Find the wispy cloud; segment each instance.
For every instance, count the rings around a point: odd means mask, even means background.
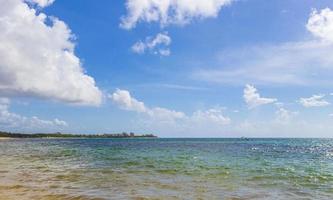
[[[152,84],[147,86],[149,86],[163,88],[179,90],[183,90],[198,91],[205,91],[210,89],[206,87],[202,87],[189,85],[173,84],[163,83],[161,84]]]
[[[252,83],[258,85],[312,85],[333,85],[333,58],[331,55],[333,51],[332,34],[333,36],[333,11],[327,8],[320,11],[315,11],[311,13],[308,22],[304,24],[306,29],[313,35],[313,39],[288,42],[279,44],[259,45],[234,49],[227,49],[220,52],[217,57],[212,67],[208,67],[196,69],[192,74],[193,79],[202,80],[210,82],[242,85],[248,83]]]
[[[255,46],[234,50],[226,50],[220,53],[218,58],[215,62],[216,67],[212,68],[206,68],[197,69],[191,74],[194,79],[224,84],[230,84],[243,85],[249,82],[259,85],[324,85],[333,84],[332,78],[333,72],[333,57],[329,55],[333,52],[333,45],[316,41],[307,41],[305,42],[298,42],[275,45]]]
[[[327,101],[323,99],[326,96],[324,95],[314,95],[308,98],[300,98],[299,103],[305,107],[322,107],[330,105],[331,104]]]

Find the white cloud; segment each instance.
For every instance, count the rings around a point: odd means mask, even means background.
[[[322,9],[319,13],[319,11],[315,9],[311,14],[307,24],[306,26],[309,31],[315,36],[325,41],[332,42],[333,42],[333,11],[329,8],[324,8],[326,9]]]
[[[189,115],[182,112],[159,107],[147,107],[144,103],[139,101],[132,97],[128,91],[118,89],[112,94],[108,97],[117,105],[122,109],[132,111],[139,113],[144,114],[139,120],[141,124],[136,125],[141,127],[144,123],[148,128],[165,126],[169,127],[168,130],[173,129],[178,129],[175,131],[184,130],[193,130],[198,131],[200,127],[201,132],[205,128],[209,128],[214,127],[215,131],[219,131],[223,127],[231,123],[231,119],[223,115],[223,109],[219,108],[215,108],[206,110],[198,110]]]
[[[144,42],[142,41],[136,42],[131,48],[134,53],[141,54],[146,53],[144,52],[148,51],[154,54],[164,56],[169,56],[171,53],[169,48],[168,47],[171,43],[171,38],[169,37],[167,32],[163,33],[159,33],[154,37],[147,37]]]
[[[57,118],[51,121],[49,120],[44,120],[37,118],[39,117],[34,116],[29,119],[29,118],[22,117],[25,119],[25,122],[19,126],[22,127],[23,127],[24,123],[28,125],[27,126],[31,128],[35,128],[40,129],[40,128],[53,129],[56,127],[64,127],[68,126],[67,122],[66,122],[62,120],[57,119]]]
[[[171,38],[169,37],[167,32],[165,33],[161,33],[157,34],[157,36],[151,40],[149,38],[148,41],[146,44],[147,47],[151,49],[155,48],[157,45],[161,44],[170,45],[171,41]]]
[[[284,108],[280,108],[276,111],[275,115],[276,113],[276,122],[281,123],[290,123],[294,116],[298,114],[298,112],[293,112],[288,110]]]
[[[300,98],[299,103],[305,107],[321,107],[330,105],[330,103],[323,99],[326,96],[324,95],[314,95],[308,98]]]
[[[74,37],[70,30],[64,22],[54,17],[49,17],[42,13],[38,12],[27,4],[22,0],[0,0],[0,83],[0,94],[3,96],[33,96],[55,100],[73,104],[98,105],[101,103],[102,95],[101,91],[95,86],[95,82],[93,78],[87,75],[81,65],[80,59],[74,53],[75,45],[73,41]],[[34,0],[39,6],[43,7],[52,3],[54,1],[40,0]]]
[[[41,7],[45,7],[50,5],[56,0],[24,0],[29,3],[34,3]]]
[[[152,118],[157,121],[162,121],[171,122],[178,119],[183,119],[187,116],[182,112],[171,110],[165,108],[155,107],[147,110],[147,114]]]
[[[223,115],[223,109],[207,109],[209,110],[203,111],[199,110],[193,113],[193,114],[191,118],[193,119],[190,119],[196,123],[214,123],[222,125],[227,125],[231,123],[231,119],[230,118]]]
[[[18,129],[23,130],[21,129],[36,130],[57,130],[65,127],[68,126],[67,122],[57,119],[57,118],[53,120],[44,120],[39,118],[35,116],[31,117],[26,117],[9,111],[10,104],[10,100],[6,98],[0,98],[0,126],[1,128],[10,129]]]
[[[285,108],[278,108],[275,113],[275,116],[272,118],[266,114],[263,114],[261,118],[258,118],[258,114],[252,117],[252,119],[250,115],[246,120],[242,121],[238,124],[233,127],[232,132],[236,135],[240,135],[252,137],[299,137],[303,138],[308,137],[330,137],[333,130],[333,125],[332,121],[325,116],[308,119],[303,119],[300,112],[296,111],[292,111]]]
[[[330,53],[333,52],[333,45],[326,43],[315,41],[306,41],[304,42],[294,42],[275,45],[254,46],[241,49],[233,49],[225,50],[219,53],[214,67],[210,69],[206,67],[193,72],[192,76],[196,79],[217,83],[241,85],[245,84],[249,82],[259,85],[322,85],[333,84],[332,78],[333,72],[333,58]]]
[[[273,103],[277,101],[277,99],[273,98],[265,98],[261,97],[257,90],[254,86],[250,85],[247,84],[244,89],[244,92],[243,97],[246,103],[250,109],[257,107],[262,105],[269,104]]]
[[[143,54],[145,52],[146,48],[145,42],[144,44],[142,41],[138,41],[140,42],[136,42],[131,48],[133,52],[139,54]]]
[[[202,69],[196,70],[192,73],[193,78],[210,82],[223,83],[242,85],[250,82],[259,85],[299,85],[303,86],[312,85],[328,85],[333,84],[332,78],[333,74],[333,57],[331,56],[333,51],[333,43],[327,41],[332,39],[333,35],[332,29],[331,10],[325,9],[320,12],[316,12],[312,13],[306,26],[309,31],[313,34],[313,39],[309,40],[302,40],[294,42],[287,42],[279,44],[263,45],[259,45],[234,49],[227,49],[219,52],[214,64],[210,69],[205,66]],[[316,39],[318,36],[320,40]]]
[[[129,91],[117,89],[113,94],[109,94],[108,97],[117,105],[122,109],[130,111],[134,111],[140,113],[144,113],[148,116],[152,118],[164,121],[172,121],[175,119],[186,117],[184,113],[158,107],[150,108],[146,107],[144,103],[134,98],[130,95]]]
[[[328,115],[331,117],[333,117],[333,113],[332,113]]]
[[[67,122],[59,119],[55,118],[53,121],[56,126],[68,126]]]
[[[174,84],[166,83],[153,83],[151,84],[145,84],[141,86],[146,87],[161,88],[168,89],[179,90],[200,91],[205,91],[210,89],[206,87],[202,87],[191,85]]]
[[[127,90],[123,90],[117,89],[113,94],[109,94],[108,97],[122,109],[131,111],[142,112],[147,112],[147,110],[144,104],[144,103],[139,101],[134,98],[132,98],[130,94]]]
[[[244,135],[254,137],[288,137],[286,138],[295,137],[299,137],[303,138],[308,137],[331,137],[331,133],[333,129],[332,123],[326,123],[315,121],[306,121],[299,119],[293,118],[289,122],[285,122],[281,123],[282,122],[275,119],[271,120],[263,120],[259,121],[247,120],[241,123],[233,130],[235,134],[240,135]]]
[[[198,0],[127,0],[126,4],[127,12],[128,12],[126,16],[122,17],[121,23],[121,27],[127,29],[131,29],[135,27],[138,22],[157,22],[161,24],[161,26],[166,26],[170,24],[184,25],[190,22],[194,19],[200,19],[207,18],[216,17],[223,6],[230,4],[232,0],[204,0],[206,1]]]
[[[162,56],[169,56],[171,53],[170,49],[159,49],[157,52],[157,54],[160,54]]]
[[[152,132],[160,136],[177,137],[236,137],[244,136],[259,137],[308,137],[313,136],[313,132],[318,133],[317,137],[328,137],[333,127],[331,121],[320,118],[316,118],[311,121],[302,120],[298,112],[289,110],[280,105],[273,116],[268,116],[266,112],[260,120],[256,114],[253,119],[250,114],[247,119],[243,121],[233,121],[224,114],[227,108],[223,108],[219,107],[210,109],[197,110],[190,114],[158,107],[148,107],[143,102],[139,101],[130,95],[128,91],[124,90],[129,94],[126,98],[120,98],[125,102],[121,103],[118,97],[116,101],[111,97],[116,93],[120,93],[118,89],[115,93],[109,96],[121,109],[134,111],[140,114],[133,122],[134,127],[141,131]],[[139,102],[145,109],[134,109],[129,102]],[[263,98],[259,94],[259,99]],[[130,96],[131,101],[127,100]],[[259,93],[255,90],[255,94]]]

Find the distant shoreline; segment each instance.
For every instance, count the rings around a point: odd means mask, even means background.
[[[159,137],[0,137],[0,141],[10,140],[19,139],[23,139],[21,140],[28,139],[48,139],[52,140],[55,139],[64,140],[81,139],[154,139]]]
[[[127,133],[105,134],[90,134],[92,135],[86,134],[80,134],[50,133],[37,133],[29,134],[19,133],[1,132],[0,130],[0,139],[8,139],[12,138],[17,139],[23,138],[21,139],[30,138],[35,138],[56,139],[87,139],[92,138],[90,139],[107,138],[126,138],[156,138],[158,137],[152,134],[143,134],[137,135],[133,133]]]

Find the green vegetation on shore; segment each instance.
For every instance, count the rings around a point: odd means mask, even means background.
[[[154,138],[158,137],[152,134],[147,134],[137,135],[133,133],[125,133],[127,132],[112,134],[71,134],[56,132],[58,133],[38,133],[30,134],[18,133],[4,132],[0,131],[0,137],[13,138]]]

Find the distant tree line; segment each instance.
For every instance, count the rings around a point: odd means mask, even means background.
[[[121,133],[109,134],[105,133],[101,134],[77,134],[59,133],[61,132],[53,133],[36,133],[32,134],[16,133],[6,132],[0,131],[0,137],[17,138],[153,138],[158,137],[152,134],[143,134],[137,135],[132,132],[128,133],[125,132]]]

